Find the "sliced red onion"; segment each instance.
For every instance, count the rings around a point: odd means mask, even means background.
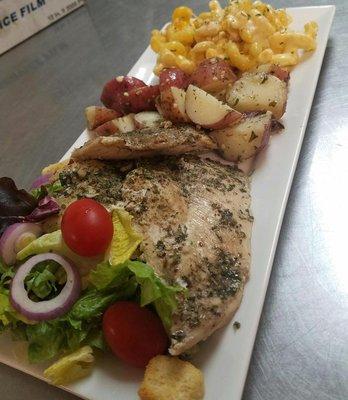
[[[40,221],[52,215],[59,213],[60,209],[59,205],[58,204],[53,198],[49,196],[46,196],[40,200],[36,208],[28,215],[25,218],[26,221],[35,222]]]
[[[40,236],[42,233],[41,227],[34,223],[16,223],[11,225],[7,227],[0,239],[0,254],[3,260],[7,265],[11,265],[15,263],[16,259],[16,255],[18,251],[25,247],[26,244]]]
[[[15,310],[29,319],[35,321],[51,320],[63,315],[70,309],[79,297],[81,290],[81,280],[78,271],[71,261],[59,255],[52,253],[44,253],[32,257],[19,267],[11,283],[10,296],[11,304]],[[25,288],[25,278],[38,263],[50,260],[52,260],[60,264],[66,272],[67,278],[66,283],[61,292],[54,299],[35,302],[30,299]]]
[[[36,178],[32,184],[30,188],[31,190],[34,189],[41,187],[43,185],[44,185],[48,184],[52,175],[53,174],[45,174]]]

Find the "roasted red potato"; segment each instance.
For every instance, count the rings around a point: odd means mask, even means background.
[[[242,118],[242,114],[216,98],[212,95],[201,89],[191,84],[186,91],[185,106],[186,113],[191,121],[200,126],[211,129],[221,129],[231,125],[237,122]]]
[[[270,74],[274,75],[275,76],[279,79],[287,83],[290,79],[290,72],[276,65],[272,65],[270,69]]]
[[[257,68],[257,72],[262,72],[270,74],[287,83],[289,82],[290,78],[290,72],[287,70],[277,65],[271,64],[263,64],[265,65],[261,65]]]
[[[271,111],[275,119],[280,119],[283,115],[286,109],[287,96],[288,92],[287,84],[275,76],[264,72],[256,72],[252,73],[244,73],[227,91],[226,100],[229,105],[236,110],[242,112],[267,111]]]
[[[189,119],[186,113],[185,106],[186,93],[183,89],[173,86],[166,90],[161,92],[158,104],[160,112],[164,118],[176,123],[189,122]]]
[[[158,127],[163,121],[163,117],[158,112],[154,111],[144,111],[134,115],[134,120],[136,128],[140,129],[147,128],[151,128]]]
[[[159,76],[160,97],[157,100],[157,109],[163,117],[173,122],[188,122],[189,120],[185,111],[185,99],[186,95],[185,90],[188,86],[189,82],[189,76],[179,69],[177,68],[169,68],[162,71]]]
[[[108,108],[96,106],[90,106],[85,108],[85,114],[87,123],[87,127],[89,130],[93,130],[104,123],[112,120],[121,116],[121,114],[117,111]]]
[[[123,109],[118,109],[120,101],[119,97],[125,93],[130,91],[130,90],[146,86],[144,82],[134,77],[126,76],[119,76],[107,82],[104,86],[100,99],[103,104],[107,107],[115,110],[123,114]]]
[[[190,83],[206,91],[207,92],[215,94],[227,88],[227,86],[232,84],[238,79],[227,61],[216,58],[205,59],[202,63],[201,62],[195,71],[191,76]]]
[[[147,86],[134,89],[124,93],[120,98],[120,106],[124,114],[135,113],[146,111],[155,111],[156,109],[155,103],[156,97],[158,97],[160,93],[159,90],[159,85],[155,85],[153,86]]]
[[[217,144],[221,153],[225,159],[236,162],[240,162],[255,156],[257,153],[267,145],[269,140],[271,127],[272,113],[268,111],[265,113],[252,113],[245,115],[240,122],[227,128],[213,131],[210,134]]]
[[[170,89],[172,87],[176,87],[184,90],[188,87],[189,83],[189,76],[186,74],[181,70],[177,68],[169,68],[162,71],[161,72],[159,76],[159,82],[160,92],[166,91]]]
[[[99,126],[95,129],[96,134],[100,136],[109,136],[119,132],[119,129],[117,123],[116,125],[116,120],[118,119],[113,119],[115,120],[108,121],[103,124]]]
[[[136,129],[135,121],[134,118],[134,114],[129,114],[122,117],[117,118],[107,122],[100,126],[96,128],[95,132],[100,136],[109,136],[118,133],[118,132],[123,133],[130,132]]]

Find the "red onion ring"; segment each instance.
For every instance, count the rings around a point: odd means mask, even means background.
[[[0,239],[0,254],[5,264],[10,265],[14,264],[16,260],[16,255],[18,251],[16,248],[24,237],[24,235],[32,235],[34,239],[40,236],[42,232],[42,230],[40,226],[34,223],[26,223],[16,223],[11,225],[7,227]]]
[[[10,296],[10,302],[14,309],[29,319],[35,321],[41,321],[54,319],[66,313],[72,306],[79,297],[81,290],[81,280],[78,272],[76,268],[71,262],[59,255],[52,253],[44,253],[32,257],[19,267],[11,283]],[[35,302],[30,299],[24,285],[25,278],[36,265],[41,262],[49,260],[52,260],[60,264],[66,272],[67,276],[66,283],[61,292],[54,298],[50,300]]]
[[[50,179],[52,175],[53,174],[45,174],[36,178],[32,184],[30,188],[31,190],[34,189],[41,187],[43,185],[47,185],[45,184],[49,183]]]

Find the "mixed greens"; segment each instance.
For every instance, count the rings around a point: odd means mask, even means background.
[[[85,257],[77,254],[65,243],[61,229],[26,241],[21,241],[23,248],[16,249],[16,261],[10,265],[6,265],[0,257],[0,331],[9,330],[15,339],[25,340],[28,344],[28,359],[32,364],[53,359],[63,355],[64,357],[46,371],[46,376],[55,383],[66,382],[69,370],[70,378],[78,378],[88,373],[93,362],[92,348],[103,350],[107,348],[102,329],[103,314],[109,306],[120,300],[134,300],[142,306],[150,306],[156,311],[167,331],[171,325],[172,315],[177,305],[176,295],[185,289],[178,286],[170,286],[157,276],[153,269],[145,263],[131,258],[143,239],[132,227],[132,217],[124,209],[114,209],[111,214],[114,233],[107,253],[91,257]],[[15,279],[17,273],[34,257],[51,254],[62,256],[82,271],[91,270],[86,276],[81,277],[82,288],[77,299],[65,313],[56,318],[30,320],[19,312],[13,300],[11,284]],[[61,265],[48,257],[29,269],[23,283],[29,302],[49,302],[59,296],[70,277]],[[23,214],[29,215],[39,205],[40,201],[60,188],[51,184],[38,186],[29,197],[23,195],[24,202],[30,200]]]

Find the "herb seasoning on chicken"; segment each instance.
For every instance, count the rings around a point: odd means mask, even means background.
[[[171,339],[170,353],[174,355],[181,354],[209,336],[217,329],[229,321],[239,306],[242,296],[244,285],[247,279],[250,261],[250,239],[252,220],[250,209],[249,178],[242,173],[229,166],[194,156],[175,157],[106,163],[93,161],[81,162],[74,162],[66,167],[59,175],[72,176],[64,186],[64,190],[57,195],[57,200],[64,203],[71,201],[83,193],[93,192],[94,196],[108,208],[114,205],[123,207],[134,216],[133,225],[145,239],[140,246],[141,258],[154,268],[155,272],[170,284],[178,284],[187,288],[187,293],[178,297],[178,305],[169,334]],[[87,174],[78,172],[87,169]]]

